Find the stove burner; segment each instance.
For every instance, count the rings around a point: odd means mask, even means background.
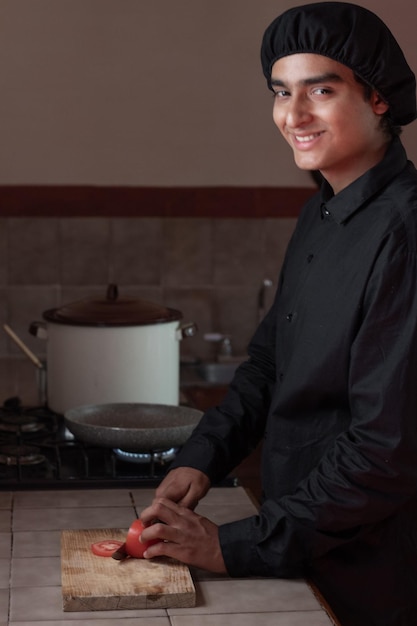
[[[175,458],[179,448],[155,452],[150,451],[133,453],[122,450],[87,444],[77,440],[66,427],[64,416],[56,413],[46,406],[23,406],[17,396],[6,400],[0,408],[0,491],[7,489],[44,489],[55,488],[70,489],[128,487],[136,488],[140,485],[144,487],[155,488],[166,475],[171,460]]]
[[[35,433],[45,429],[45,424],[37,419],[36,417],[28,415],[17,415],[9,414],[7,415],[0,415],[0,431],[5,432],[20,433]]]
[[[37,465],[42,463],[46,460],[44,455],[39,454],[39,448],[34,446],[18,445],[5,445],[0,447],[0,464],[11,466],[20,465]]]
[[[120,449],[114,449],[113,451],[117,458],[121,460],[133,463],[145,463],[156,462],[165,463],[173,460],[177,452],[177,448],[171,448],[165,451],[150,453],[139,453],[127,452]]]

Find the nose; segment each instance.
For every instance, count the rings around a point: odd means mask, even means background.
[[[288,102],[285,108],[285,122],[288,127],[293,128],[297,128],[301,125],[311,120],[312,115],[309,104],[307,100],[301,96],[292,96]]]

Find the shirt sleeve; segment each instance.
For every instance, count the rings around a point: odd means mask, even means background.
[[[351,415],[350,427],[335,438],[320,461],[296,487],[293,492],[276,500],[270,498],[264,502],[258,515],[220,527],[220,540],[227,569],[232,576],[260,575],[286,577],[303,575],[312,561],[333,549],[362,536],[380,522],[394,515],[416,495],[417,477],[417,400],[416,385],[417,363],[417,276],[416,255],[405,246],[386,245],[379,257],[368,282],[357,333],[351,348],[348,388],[348,396]]]
[[[275,380],[275,307],[273,306],[255,333],[248,350],[248,360],[239,366],[221,405],[208,409],[187,442],[171,465],[171,469],[181,466],[189,466],[200,470],[207,474],[213,484],[228,475],[257,445],[263,436]]]

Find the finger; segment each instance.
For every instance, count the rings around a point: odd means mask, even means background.
[[[142,556],[146,559],[150,559],[161,556],[173,558],[177,560],[182,562],[186,562],[184,559],[185,550],[181,548],[181,546],[173,542],[167,541],[163,541],[150,545],[147,549]]]
[[[170,532],[168,525],[155,523],[148,527],[144,529],[139,539],[140,543],[147,543],[151,541],[166,541],[171,540],[173,533]]]
[[[178,495],[178,490],[175,484],[161,484],[161,486],[156,489],[155,494],[155,498],[167,498],[175,502],[181,499],[182,495]]]
[[[177,497],[177,492],[173,490],[168,486],[166,489],[156,491],[156,498],[166,498],[172,501],[181,506],[189,508],[193,510],[197,505],[199,501],[192,486],[190,485],[185,493],[181,497]]]
[[[167,524],[171,524],[176,520],[177,516],[183,515],[187,509],[166,498],[156,498],[151,505],[142,511],[140,517],[145,526],[154,523],[157,519]]]
[[[154,511],[154,507],[152,503],[151,505],[142,510],[140,514],[140,518],[145,526],[149,526],[148,525],[153,523],[154,521],[158,519],[155,514]]]
[[[185,497],[180,500],[179,500],[177,504],[185,508],[189,509],[193,511],[195,509],[199,502],[199,500],[191,495]]]
[[[211,529],[210,536],[206,535],[209,540],[208,542],[201,541],[201,537],[192,539],[188,533],[178,531],[178,535],[177,540],[173,541],[168,540],[159,542],[148,547],[144,554],[144,558],[149,559],[160,556],[171,557],[183,563],[218,573],[225,574],[227,573],[220,547],[218,540],[218,533],[217,528],[214,524],[209,522]]]
[[[162,499],[154,503],[145,514],[145,520],[148,515],[153,518],[153,522],[146,526],[141,536],[141,541],[144,543],[154,539],[179,543],[184,542],[184,539],[189,540],[190,534],[197,526],[195,525],[203,518],[193,512],[170,501]]]

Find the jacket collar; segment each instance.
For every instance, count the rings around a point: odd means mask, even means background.
[[[404,148],[399,138],[396,136],[390,144],[382,160],[375,166],[366,172],[347,187],[337,194],[333,196],[333,191],[328,183],[324,180],[320,192],[322,214],[326,208],[326,215],[330,214],[334,221],[340,224],[346,221],[366,202],[372,197],[377,194],[395,177],[407,166],[407,156]]]

